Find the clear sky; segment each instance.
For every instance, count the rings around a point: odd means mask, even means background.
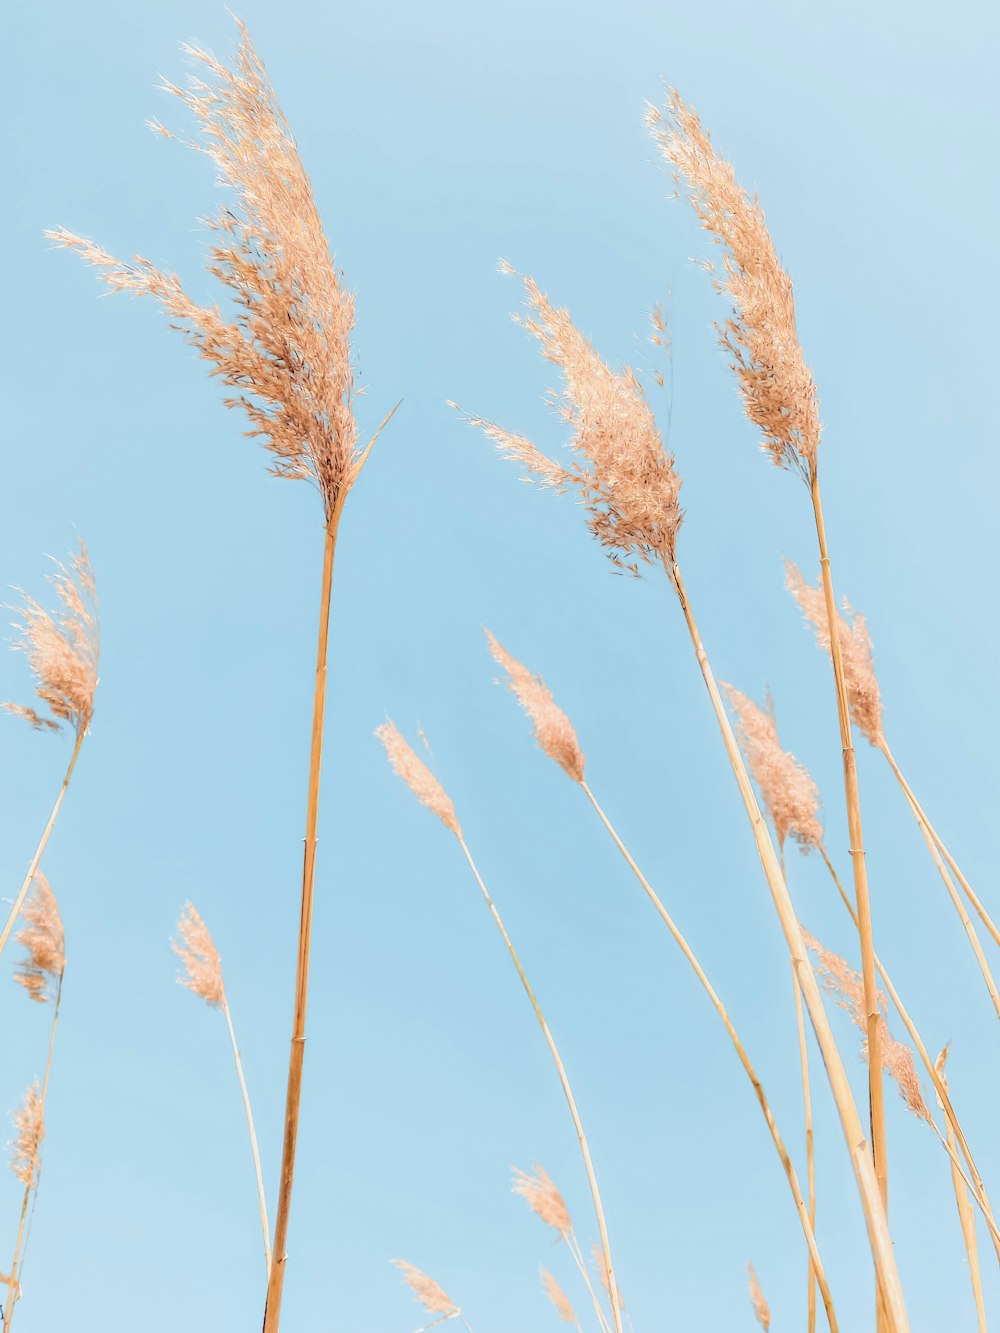
[[[656,300],[671,307],[673,394],[652,393],[685,480],[681,557],[718,675],[757,696],[773,687],[784,736],[824,789],[829,846],[848,874],[830,674],[782,587],[783,556],[815,569],[807,495],[758,453],[710,326],[725,310],[691,259],[707,247],[642,129],[643,102],[675,83],[761,200],[796,289],[801,331],[826,421],[822,463],[837,584],[870,618],[893,748],[970,877],[996,908],[996,523],[995,268],[997,14],[984,3],[715,4],[710,10],[638,0],[357,5],[242,5],[299,141],[331,237],[357,299],[363,425],[405,398],[349,502],[338,555],[306,1081],[283,1328],[409,1333],[422,1319],[388,1262],[399,1255],[429,1270],[464,1307],[476,1333],[555,1329],[536,1271],[544,1262],[578,1299],[567,1257],[509,1189],[510,1168],[541,1161],[559,1183],[587,1243],[594,1236],[578,1151],[540,1034],[453,840],[393,777],[371,732],[387,712],[413,739],[418,722],[561,1042],[593,1144],[624,1296],[640,1333],[753,1328],[743,1273],[752,1258],[780,1329],[805,1326],[805,1248],[764,1124],[716,1018],[575,787],[539,752],[486,652],[481,624],[548,680],[579,729],[593,787],[690,937],[744,1033],[801,1169],[804,1153],[788,961],[679,613],[662,580],[616,579],[569,501],[534,493],[445,407],[450,397],[557,450],[563,433],[541,401],[552,374],[509,316],[519,298],[498,257],[537,277],[613,362],[656,368],[647,317]],[[42,594],[47,560],[87,537],[103,602],[103,660],[95,721],[45,867],[64,908],[69,960],[51,1093],[44,1177],[17,1319],[21,1333],[241,1333],[259,1326],[263,1284],[251,1166],[223,1019],[176,985],[168,939],[185,898],[199,906],[219,944],[275,1201],[290,1017],[322,527],[316,494],[275,480],[194,354],[149,305],[101,295],[94,274],[41,237],[58,223],[178,271],[198,297],[215,300],[196,220],[218,202],[207,162],[145,129],[148,116],[187,132],[182,110],[154,89],[157,74],[184,77],[184,39],[230,54],[234,34],[222,4],[17,1],[8,7],[3,52],[5,406],[0,581]],[[934,1050],[952,1039],[951,1083],[984,1174],[999,1194],[997,1031],[960,927],[885,765],[863,743],[859,754],[878,946]],[[891,1221],[915,1331],[974,1328],[974,1316],[946,1160],[930,1134],[890,1098]],[[870,1329],[870,1274],[857,1202],[829,1096],[816,1083],[820,1240],[844,1330]],[[14,893],[60,781],[69,746],[2,718],[1,872]],[[43,1060],[48,1016],[4,980],[2,1111],[12,1109]],[[852,945],[820,864],[794,856],[789,873],[802,918],[834,948]],[[13,1246],[20,1190],[4,1173],[0,1265]],[[3,654],[0,696],[30,699],[23,659]],[[833,1011],[859,1098],[866,1082],[855,1030]],[[996,1310],[1000,1285],[981,1229],[987,1301]]]

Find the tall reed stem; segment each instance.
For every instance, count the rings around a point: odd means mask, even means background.
[[[977,1315],[978,1333],[987,1333],[987,1326],[982,1286],[974,1215],[961,1173],[952,1162],[952,1178],[960,1224],[968,1258],[970,1278]],[[955,1136],[950,1122],[946,1121],[946,1130],[949,1144],[955,1149]],[[943,1067],[945,1052],[940,1055],[942,1081],[947,1087],[947,1081]]]
[[[834,675],[843,759],[844,784],[857,910],[869,1058],[869,1093],[873,1156],[883,1205],[887,1209],[888,1197],[883,1077],[872,922],[856,762],[839,631],[839,620],[834,593],[817,467],[811,468],[810,491],[814,513]]]
[[[806,1146],[809,1217],[811,1227],[815,1230],[816,1218],[815,1153],[807,1045],[800,985],[793,969],[793,982],[802,1082]],[[810,1254],[807,1278],[807,1333],[814,1333],[816,1321],[815,1265]]]
[[[967,897],[996,944],[1000,946],[1000,932],[984,905],[974,891],[923,810],[904,776],[898,766],[883,736],[878,745],[897,779],[918,821],[930,834],[934,842],[961,886]]]
[[[554,1039],[518,955],[461,833],[455,833],[458,841],[513,962],[519,978],[531,1004],[553,1059],[579,1142],[599,1230],[600,1243],[607,1269],[609,1293],[615,1333],[623,1333],[620,1302],[603,1206],[588,1142],[567,1074]]]
[[[6,923],[0,936],[0,953],[1,955],[22,908],[54,827],[80,753],[85,733],[81,730],[76,736],[73,752],[58,795],[19,892],[12,907]]]
[[[697,977],[721,1020],[756,1096],[786,1176],[808,1249],[811,1271],[815,1273],[831,1333],[837,1333],[838,1325],[824,1267],[815,1238],[813,1221],[806,1207],[795,1169],[779,1131],[760,1081],[724,1005],[686,939],[674,921],[660,898],[642,872],[585,780],[580,785],[607,831]]]
[[[278,1333],[287,1255],[286,1240],[294,1175],[301,1093],[311,941],[318,816],[327,676],[327,661],[332,580],[337,535],[342,506],[342,499],[326,524],[312,726],[296,979],[281,1168],[273,1247],[263,1328],[265,1333]]]
[[[884,1295],[890,1330],[903,1333],[910,1328],[902,1289],[892,1249],[885,1208],[875,1170],[843,1064],[806,951],[799,923],[772,843],[690,607],[678,565],[673,559],[666,566],[683,612],[695,652],[749,820],[762,865],[819,1046],[849,1152],[865,1219],[879,1286]]]
[[[222,1005],[229,1033],[247,1121],[256,1179],[261,1224],[262,1228],[265,1258],[265,1276],[269,1279],[271,1268],[271,1251],[270,1234],[257,1137],[242,1063],[227,997],[224,994]]]

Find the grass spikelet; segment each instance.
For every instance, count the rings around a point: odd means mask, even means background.
[[[172,942],[172,947],[184,966],[185,974],[178,977],[178,982],[191,990],[212,1007],[221,1007],[225,999],[220,955],[202,918],[193,905],[189,901],[183,909],[177,923],[177,928],[180,938]]]
[[[751,1262],[748,1266],[748,1278],[749,1296],[754,1313],[758,1323],[765,1332],[770,1329],[771,1316],[768,1304],[765,1298],[754,1266]]]
[[[453,803],[436,777],[408,744],[390,720],[376,728],[375,734],[382,743],[395,773],[403,780],[417,799],[441,819],[445,826],[458,837],[462,836]]]
[[[555,1308],[562,1322],[579,1327],[578,1321],[574,1310],[567,1296],[553,1274],[542,1266],[540,1271],[543,1287],[547,1297]]]
[[[31,999],[39,1003],[53,1001],[65,969],[65,941],[63,924],[54,892],[45,876],[38,870],[34,877],[34,888],[22,912],[25,924],[14,938],[26,951],[26,956],[15,973],[14,980],[25,989]]]
[[[585,760],[574,729],[567,715],[556,705],[552,694],[542,678],[536,675],[514,658],[487,629],[486,636],[493,656],[509,675],[509,685],[531,720],[539,747],[563,769],[576,783],[584,781]]]

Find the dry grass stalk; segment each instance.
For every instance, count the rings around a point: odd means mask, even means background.
[[[310,480],[320,492],[326,521],[301,897],[300,926],[281,1167],[271,1273],[265,1318],[265,1333],[278,1333],[286,1260],[285,1247],[294,1177],[305,1039],[332,576],[337,533],[344,503],[391,411],[365,447],[360,448],[354,412],[354,379],[350,343],[355,308],[328,246],[308,176],[270,80],[243,24],[238,23],[239,43],[233,69],[198,48],[185,48],[202,67],[205,78],[192,77],[186,90],[165,82],[164,87],[188,108],[202,136],[197,148],[212,159],[231,200],[206,223],[212,235],[207,267],[232,296],[232,319],[189,298],[177,277],[139,257],[124,263],[92,242],[61,228],[48,234],[56,244],[71,248],[97,267],[112,290],[152,296],[233,394],[225,402],[246,412],[250,435],[259,438],[270,455],[270,470],[277,477]],[[158,123],[153,128],[172,138]]]
[[[25,989],[30,999],[42,1004],[53,1000],[60,986],[65,968],[65,941],[63,923],[56,898],[47,879],[39,870],[34,877],[34,888],[21,915],[26,923],[14,938],[26,951],[26,955],[13,979]]]
[[[770,1329],[771,1317],[769,1307],[762,1290],[754,1267],[751,1262],[748,1266],[748,1285],[751,1304],[758,1323],[765,1332]]]
[[[172,941],[172,947],[184,966],[184,972],[177,980],[206,1002],[210,1007],[222,1010],[226,1020],[247,1123],[254,1167],[265,1256],[265,1274],[269,1278],[272,1267],[272,1253],[265,1195],[258,1144],[250,1100],[230,1009],[224,986],[220,954],[203,919],[189,901],[183,908],[177,923],[179,939]]]
[[[603,1250],[611,1273],[612,1289],[611,1305],[616,1333],[622,1333],[621,1314],[614,1279],[614,1271],[603,1205],[587,1139],[567,1074],[554,1039],[523,966],[462,834],[452,803],[435,777],[411,749],[393,724],[387,723],[377,729],[376,734],[383,744],[395,772],[404,780],[418,800],[436,814],[455,836],[510,956],[548,1045],[577,1135],[589,1184]]]
[[[30,597],[25,596],[18,628],[21,638],[16,646],[25,652],[36,681],[36,693],[54,715],[50,718],[43,717],[31,708],[11,703],[2,705],[9,711],[28,720],[37,729],[59,730],[64,721],[71,725],[75,734],[74,747],[58,796],[0,937],[0,954],[4,949],[31,886],[54,827],[92,719],[98,675],[100,636],[96,589],[87,549],[81,541],[68,566],[57,562],[57,573],[50,578],[62,607],[51,613]]]
[[[952,1178],[959,1218],[968,1261],[970,1278],[977,1315],[977,1326],[980,1333],[986,1333],[987,1327],[974,1215],[967,1188],[954,1160],[951,1165]],[[945,1067],[949,1049],[947,1044],[938,1055],[935,1065],[942,1082],[947,1086]],[[950,1122],[945,1122],[949,1145],[957,1156],[955,1135]],[[939,1105],[943,1106],[939,1097]]]
[[[12,1116],[17,1136],[12,1145],[11,1167],[15,1176],[24,1186],[24,1190],[18,1230],[10,1273],[6,1278],[8,1297],[4,1307],[3,1327],[4,1333],[10,1328],[16,1303],[21,1294],[18,1278],[23,1262],[22,1246],[25,1235],[25,1227],[31,1195],[37,1188],[40,1165],[40,1151],[44,1133],[44,1093],[36,1079],[27,1091],[22,1105]]]
[[[543,1285],[546,1295],[555,1308],[562,1322],[572,1325],[578,1329],[580,1325],[574,1310],[568,1298],[555,1277],[546,1268],[541,1267],[540,1271]]]

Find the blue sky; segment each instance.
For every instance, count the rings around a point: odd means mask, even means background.
[[[996,207],[995,13],[983,4],[716,5],[711,12],[646,3],[467,4],[241,7],[297,135],[333,243],[358,298],[357,355],[368,427],[404,398],[348,505],[336,570],[309,1044],[284,1327],[407,1332],[421,1319],[388,1262],[399,1255],[430,1271],[463,1306],[476,1332],[556,1328],[536,1278],[543,1262],[578,1296],[566,1258],[509,1188],[510,1166],[546,1165],[590,1240],[587,1190],[557,1082],[523,996],[453,841],[393,778],[371,733],[387,712],[413,738],[418,723],[561,1043],[592,1140],[623,1290],[637,1330],[752,1328],[743,1269],[753,1259],[780,1329],[804,1320],[806,1256],[763,1121],[712,1012],[574,786],[537,751],[486,650],[481,624],[548,680],[578,728],[592,786],[698,950],[747,1041],[800,1166],[803,1152],[793,1010],[784,948],[676,605],[661,580],[615,579],[570,502],[534,493],[444,406],[450,397],[557,450],[562,432],[541,401],[552,376],[510,318],[519,290],[495,268],[500,255],[536,277],[614,363],[658,364],[646,336],[653,302],[671,307],[672,394],[652,393],[685,480],[681,562],[718,675],[752,694],[774,689],[784,736],[824,790],[829,845],[847,873],[836,722],[827,669],[782,587],[782,558],[815,565],[806,493],[758,454],[710,325],[725,312],[691,258],[707,248],[642,130],[643,102],[675,83],[761,200],[796,289],[800,328],[824,411],[823,477],[837,586],[870,616],[893,749],[973,882],[996,905],[995,689],[1000,648],[991,546],[996,507],[995,276],[980,251]],[[184,74],[181,40],[229,53],[234,32],[222,5],[34,2],[10,8],[3,57],[7,346],[0,580],[41,593],[47,556],[87,537],[103,599],[103,662],[94,726],[45,866],[63,906],[69,956],[41,1192],[17,1319],[23,1333],[60,1329],[229,1332],[257,1326],[262,1288],[253,1181],[223,1020],[177,986],[168,940],[183,900],[197,903],[219,944],[274,1199],[283,1110],[322,533],[320,504],[309,488],[276,483],[194,355],[149,306],[101,295],[94,275],[41,237],[58,223],[178,271],[197,296],[214,300],[197,220],[218,198],[207,163],[147,132],[149,116],[187,130],[154,82]],[[997,1031],[962,934],[887,770],[865,746],[859,753],[878,947],[933,1049],[952,1039],[951,1084],[986,1180],[996,1179]],[[891,1222],[915,1331],[975,1326],[946,1160],[929,1133],[890,1101]],[[854,1192],[830,1101],[816,1088],[820,1239],[844,1329],[870,1327],[870,1274]],[[69,749],[5,721],[0,863],[12,895],[47,816]],[[6,981],[3,1111],[41,1067],[48,1017]],[[794,856],[789,874],[803,921],[836,949],[851,943],[820,864]],[[3,656],[0,695],[28,700],[23,660]],[[834,1016],[859,1096],[866,1081],[855,1031]],[[20,1194],[8,1174],[0,1198],[12,1249]],[[988,1305],[1000,1296],[981,1232]]]

